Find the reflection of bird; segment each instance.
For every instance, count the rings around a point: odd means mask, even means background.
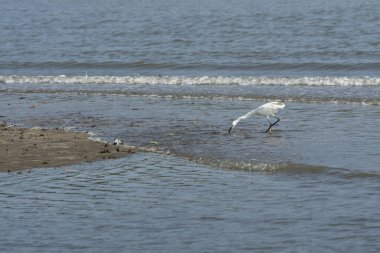
[[[280,121],[280,119],[273,114],[277,113],[281,108],[282,110],[285,106],[284,102],[278,101],[274,101],[262,105],[257,108],[238,118],[234,121],[233,122],[231,127],[229,130],[229,134],[233,128],[242,120],[246,119],[252,116],[257,115],[266,116],[268,120],[270,125],[266,131],[266,133],[271,131],[271,129],[274,125]],[[269,116],[271,116],[277,119],[278,120],[273,123],[271,123]]]

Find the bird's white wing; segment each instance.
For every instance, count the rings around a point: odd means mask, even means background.
[[[273,115],[273,114],[278,112],[279,110],[284,108],[285,106],[285,104],[283,102],[279,101],[273,101],[275,102],[270,102],[260,106],[255,110],[257,114],[265,116]]]

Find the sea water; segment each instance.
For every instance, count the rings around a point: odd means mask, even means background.
[[[23,127],[57,127],[94,133],[93,138],[111,142],[115,138],[124,139],[128,145],[138,146],[150,151],[115,160],[0,175],[0,199],[0,251],[47,252],[179,252],[308,252],[377,252],[380,248],[379,189],[380,175],[380,120],[379,35],[379,3],[375,1],[321,1],[317,3],[306,1],[113,1],[37,1],[1,1],[0,36],[0,120]],[[287,106],[276,115],[281,119],[270,134],[264,134],[268,124],[266,117],[256,117],[240,122],[230,135],[228,130],[233,120],[269,100],[282,100]]]

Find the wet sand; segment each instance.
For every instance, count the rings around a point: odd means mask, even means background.
[[[77,132],[71,132],[60,129],[48,129],[22,128],[12,127],[4,123],[0,125],[0,172],[9,172],[34,168],[50,167],[54,167],[106,159],[119,158],[127,155],[136,151],[132,147],[118,146],[101,142],[91,141],[87,133]]]

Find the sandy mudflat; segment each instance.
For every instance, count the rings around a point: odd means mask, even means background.
[[[33,168],[44,167],[53,167],[73,164],[85,162],[90,162],[103,159],[108,159],[122,157],[134,152],[134,149],[130,147],[119,146],[93,141],[88,139],[89,135],[85,133],[70,132],[60,129],[34,129],[11,127],[5,124],[0,124],[0,172],[9,172]]]

